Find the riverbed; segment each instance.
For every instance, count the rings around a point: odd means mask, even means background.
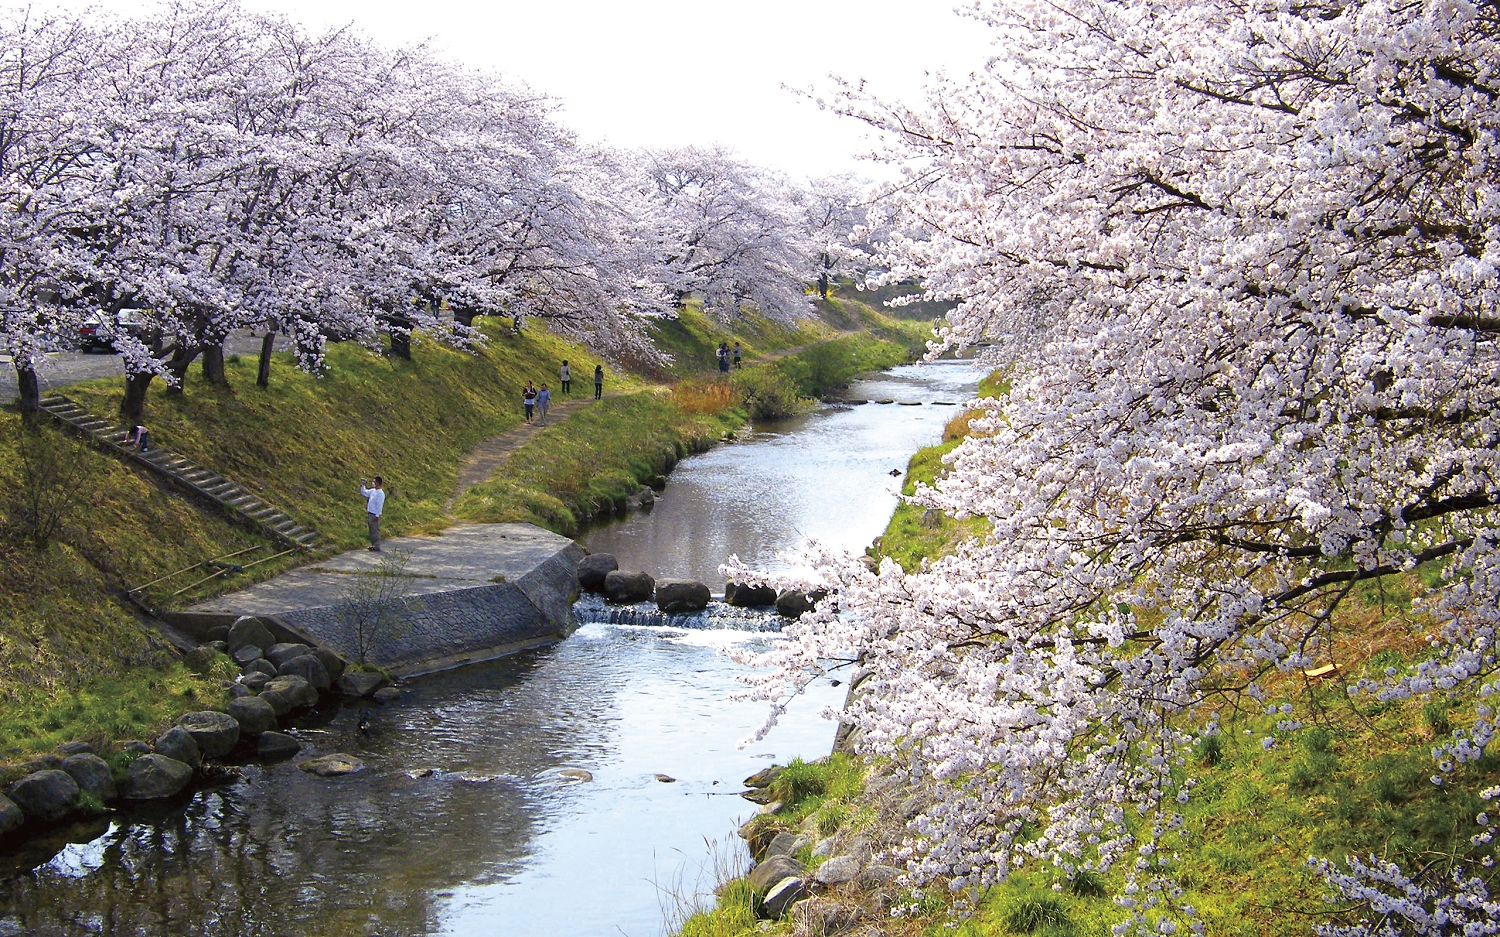
[[[365,771],[338,780],[311,777],[290,764],[256,767],[180,802],[109,815],[0,858],[0,935],[168,934],[241,935],[655,935],[745,858],[733,830],[757,808],[736,796],[743,778],[770,763],[827,754],[835,729],[818,711],[841,702],[844,690],[821,680],[759,744],[737,747],[765,716],[764,704],[730,700],[744,671],[719,651],[774,641],[777,620],[764,614],[718,614],[660,624],[611,621],[610,611],[586,602],[578,607],[579,631],[553,647],[411,681],[400,704],[336,704],[294,722],[307,754],[347,751],[363,759]],[[656,575],[700,578],[718,587],[717,565],[732,552],[757,565],[775,565],[807,536],[856,551],[884,529],[909,453],[936,440],[946,422],[980,377],[967,364],[945,362],[897,370],[849,389],[849,398],[906,402],[828,407],[800,419],[759,427],[735,443],[682,462],[654,510],[587,533],[582,542]],[[590,772],[592,781],[566,781],[558,772],[569,767]]]

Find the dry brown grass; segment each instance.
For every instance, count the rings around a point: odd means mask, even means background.
[[[704,415],[721,413],[735,405],[735,397],[733,389],[729,381],[711,380],[692,380],[679,383],[672,388],[673,401],[686,413],[693,415]]]

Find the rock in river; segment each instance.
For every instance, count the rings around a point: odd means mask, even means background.
[[[116,795],[116,788],[110,768],[103,759],[91,753],[80,753],[71,755],[63,760],[61,769],[71,776],[83,793],[89,794],[103,802],[113,799]]]
[[[203,758],[212,759],[220,758],[228,754],[238,742],[240,734],[240,726],[234,718],[225,713],[213,711],[198,711],[184,714],[178,718],[177,725],[192,735]]]
[[[345,696],[364,697],[369,696],[388,682],[386,678],[380,673],[360,671],[347,671],[338,679],[338,688]]]
[[[297,739],[288,734],[277,731],[268,731],[261,734],[258,740],[258,755],[263,758],[272,759],[288,758],[300,751],[300,744]]]
[[[725,602],[736,607],[760,607],[771,606],[776,603],[777,596],[776,591],[768,586],[728,583],[725,589]]]
[[[4,795],[0,795],[0,837],[16,830],[24,823],[25,817],[20,808]]]
[[[586,770],[574,768],[561,769],[557,774],[560,779],[573,782],[584,782],[593,780],[592,774]]]
[[[272,646],[275,642],[269,630],[257,618],[250,616],[242,616],[231,625],[226,639],[231,653],[247,646],[254,646],[263,650]]]
[[[168,758],[185,764],[194,769],[201,766],[202,756],[194,737],[183,728],[174,727],[162,735],[155,744],[154,752]]]
[[[71,812],[78,799],[80,791],[76,782],[67,772],[57,769],[48,769],[28,775],[15,783],[8,792],[10,798],[24,813],[27,817],[50,821],[60,820]]]
[[[813,604],[809,599],[806,593],[798,590],[787,590],[779,594],[775,602],[776,611],[782,616],[789,618],[798,618],[813,608]]]
[[[264,656],[275,666],[279,668],[291,659],[309,654],[313,651],[308,645],[300,643],[276,643],[266,650]]]
[[[666,613],[676,613],[702,610],[706,607],[711,597],[709,587],[704,583],[692,580],[672,579],[662,579],[655,584],[655,598],[659,610]]]
[[[316,705],[318,698],[317,690],[303,677],[298,675],[282,675],[268,681],[259,696],[272,705],[278,716],[282,716],[293,709]]]
[[[123,795],[129,799],[144,800],[170,797],[181,791],[189,783],[194,770],[186,764],[159,754],[148,754],[130,763],[128,779],[125,784]]]
[[[605,590],[605,578],[608,573],[618,569],[618,562],[613,555],[605,553],[596,553],[588,556],[579,562],[577,569],[577,577],[580,589],[589,592],[602,594]]]
[[[364,767],[361,761],[353,756],[343,753],[333,753],[302,762],[297,766],[302,770],[323,777],[335,777],[358,772]]]
[[[642,571],[627,571],[615,570],[606,574],[604,587],[605,595],[610,602],[619,603],[632,603],[645,601],[652,598],[655,587],[655,581],[649,574]]]
[[[317,691],[329,690],[333,684],[326,669],[318,658],[310,654],[305,654],[287,660],[278,667],[278,676],[295,676],[303,678]]]
[[[277,726],[277,715],[269,702],[257,696],[247,696],[232,700],[228,707],[228,713],[239,725],[240,731],[246,735],[258,736],[263,733],[275,730]]]

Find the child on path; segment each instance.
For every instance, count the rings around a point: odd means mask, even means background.
[[[537,396],[537,392],[532,383],[528,380],[523,391],[522,399],[524,410],[524,422],[528,424],[532,423],[535,403]]]
[[[374,487],[366,487],[365,480],[361,477],[359,493],[367,499],[367,522],[371,544],[367,549],[376,552],[381,552],[380,539],[380,524],[386,494],[383,490],[383,478],[377,474],[374,479]]]
[[[127,439],[127,445],[135,446],[141,454],[149,450],[149,441],[147,428],[142,425],[136,425]]]
[[[569,395],[571,388],[571,370],[567,360],[563,360],[560,368],[561,392],[564,395]]]
[[[604,378],[604,373],[602,365],[596,365],[594,376],[594,384],[595,390],[594,399],[599,401],[602,397],[602,390]]]
[[[551,396],[548,386],[544,381],[537,395],[536,402],[539,412],[541,424],[546,425],[548,412],[550,408]]]

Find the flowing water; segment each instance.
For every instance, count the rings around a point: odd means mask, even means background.
[[[820,681],[761,743],[737,748],[764,716],[763,704],[728,700],[744,670],[719,652],[775,639],[773,617],[724,609],[663,620],[644,609],[612,609],[585,599],[577,608],[581,629],[554,647],[413,680],[400,705],[336,704],[296,721],[306,752],[346,751],[361,757],[366,770],[340,779],[315,779],[290,764],[244,767],[242,775],[178,801],[115,813],[0,856],[0,935],[285,935],[654,935],[689,902],[705,899],[719,865],[744,862],[734,829],[757,808],[736,796],[743,778],[771,762],[826,754],[835,728],[817,713],[842,701],[843,689]],[[625,566],[717,583],[715,567],[729,552],[765,566],[806,536],[857,550],[882,530],[900,480],[889,475],[916,449],[935,440],[956,409],[931,405],[970,394],[979,375],[965,364],[949,362],[895,371],[851,388],[850,397],[925,402],[839,407],[756,431],[740,442],[682,462],[655,508],[585,536],[590,549],[615,551]],[[559,770],[588,770],[590,781],[565,781]]]

